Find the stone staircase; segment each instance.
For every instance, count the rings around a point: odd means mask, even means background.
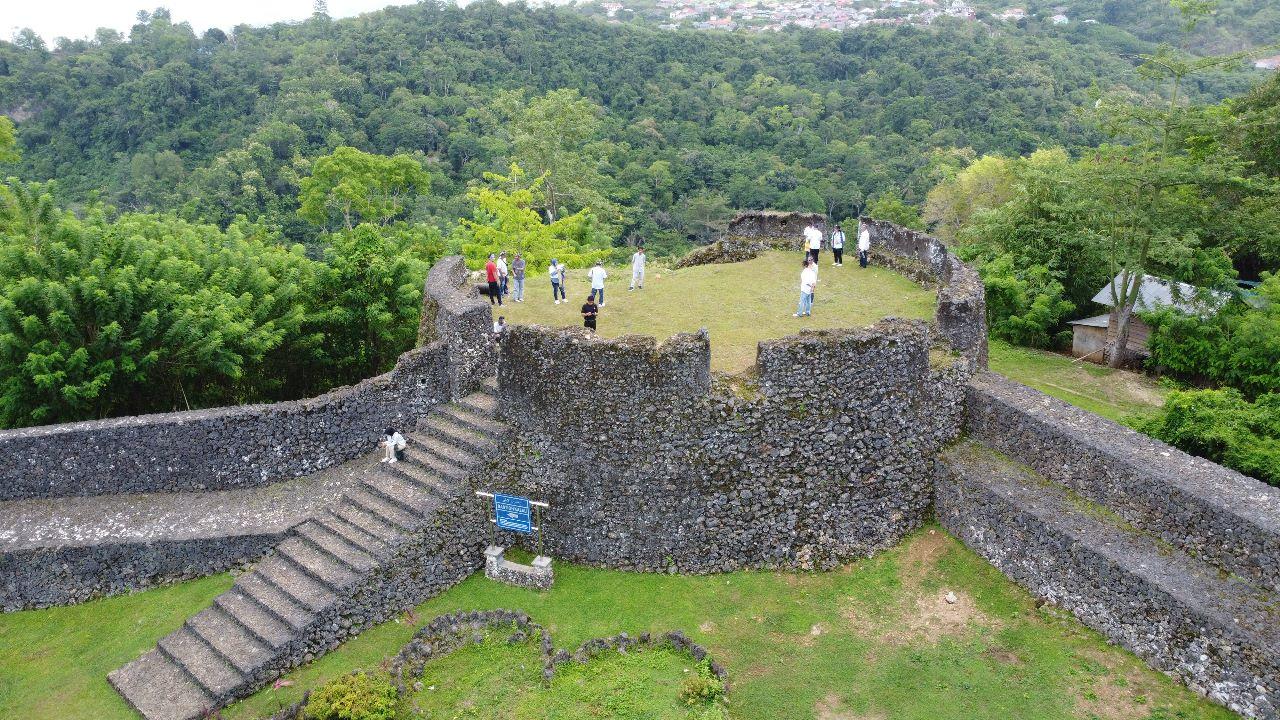
[[[1157,530],[1136,527],[1115,509],[1069,489],[1067,480],[1050,479],[1030,467],[1034,448],[1023,449],[1012,459],[980,442],[969,440],[950,448],[941,457],[935,502],[938,518],[954,535],[1036,596],[1071,611],[1078,619],[1140,656],[1156,668],[1179,677],[1192,688],[1249,718],[1280,718],[1280,595],[1266,582],[1232,573],[1226,564],[1184,550],[1165,526]]]
[[[139,658],[110,673],[108,679],[133,708],[149,720],[193,720],[249,694],[286,671],[337,646],[342,640],[453,585],[483,564],[484,516],[466,484],[469,473],[484,462],[507,431],[496,419],[496,383],[491,379],[476,393],[433,412],[419,430],[409,433],[403,462],[376,465],[336,503],[296,527],[252,571],[238,578],[233,587]]]

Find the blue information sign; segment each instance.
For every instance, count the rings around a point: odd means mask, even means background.
[[[530,502],[527,498],[500,494],[494,494],[494,508],[496,523],[499,529],[525,533],[532,533],[531,509]]]

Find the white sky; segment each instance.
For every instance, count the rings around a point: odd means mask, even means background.
[[[313,0],[0,0],[0,36],[9,39],[19,28],[30,27],[51,45],[56,37],[82,38],[92,37],[97,28],[108,27],[126,34],[135,22],[137,11],[164,7],[170,10],[174,23],[189,22],[198,35],[211,26],[228,30],[239,24],[266,25],[279,21],[298,21],[311,16]],[[347,17],[393,5],[412,4],[413,0],[328,0],[329,14],[333,17]]]

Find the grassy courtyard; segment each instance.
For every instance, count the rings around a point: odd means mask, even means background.
[[[888,552],[829,573],[742,572],[713,576],[637,574],[558,564],[556,586],[544,594],[501,585],[478,576],[345,644],[338,650],[290,674],[279,688],[265,690],[223,712],[228,719],[258,719],[299,698],[304,690],[357,668],[375,669],[431,617],[459,609],[512,608],[525,610],[552,632],[558,646],[573,647],[585,640],[620,632],[683,630],[726,665],[731,683],[728,717],[746,719],[934,720],[988,718],[1103,720],[1223,720],[1234,716],[1203,701],[1059,611],[1036,607],[1032,598],[937,527],[931,525]],[[0,718],[111,720],[133,717],[104,680],[107,672],[145,649],[230,584],[226,575],[74,607],[0,615]],[[549,718],[681,718],[673,697],[688,660],[658,656],[593,663],[556,681],[549,694],[528,675],[538,669],[522,648],[484,645],[429,664],[416,700],[424,718],[524,718],[540,703]],[[957,593],[955,605],[943,600],[948,590]],[[511,686],[489,692],[492,682]]]
[[[793,318],[799,296],[800,254],[771,252],[748,262],[693,267],[675,271],[650,264],[643,290],[627,291],[631,271],[625,267],[607,267],[606,303],[598,319],[598,332],[606,338],[635,333],[664,338],[679,332],[709,329],[714,371],[738,372],[754,364],[759,340],[786,336],[804,328],[861,327],[887,316],[928,319],[934,314],[935,294],[916,285],[900,274],[878,267],[859,269],[855,261],[838,268],[830,266],[830,254],[824,255],[812,318]],[[584,270],[573,270],[567,282],[568,304],[554,305],[545,273],[530,274],[523,303],[508,302],[495,316],[504,315],[509,323],[581,326],[580,309],[590,288]]]

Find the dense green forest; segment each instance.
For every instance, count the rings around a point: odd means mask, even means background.
[[[163,10],[143,13],[127,35],[104,29],[91,41],[45,42],[26,30],[0,45],[0,127],[0,276],[0,427],[304,396],[385,370],[412,344],[424,270],[445,251],[477,259],[499,248],[523,250],[536,268],[554,255],[581,266],[641,241],[660,254],[676,254],[713,237],[737,208],[810,209],[840,220],[867,213],[934,231],[954,243],[984,273],[993,335],[1023,345],[1062,348],[1069,319],[1099,312],[1088,298],[1116,272],[1154,273],[1234,294],[1236,277],[1263,280],[1254,298],[1280,300],[1280,149],[1280,77],[1239,69],[1240,60],[1204,54],[1256,45],[1275,15],[1265,3],[1183,4],[1180,12],[1156,0],[1077,1],[1071,12],[1100,14],[1098,23],[936,21],[933,25],[751,34],[660,30],[643,23],[608,24],[578,11],[481,2],[463,9],[431,1],[340,20],[318,13],[306,22],[195,33]],[[1242,468],[1277,466],[1280,302],[1233,303],[1211,319],[1155,315],[1151,369],[1220,394],[1207,402],[1179,401],[1143,429],[1185,446],[1194,423],[1220,428],[1226,415],[1255,420],[1209,436],[1254,439],[1199,452]]]

